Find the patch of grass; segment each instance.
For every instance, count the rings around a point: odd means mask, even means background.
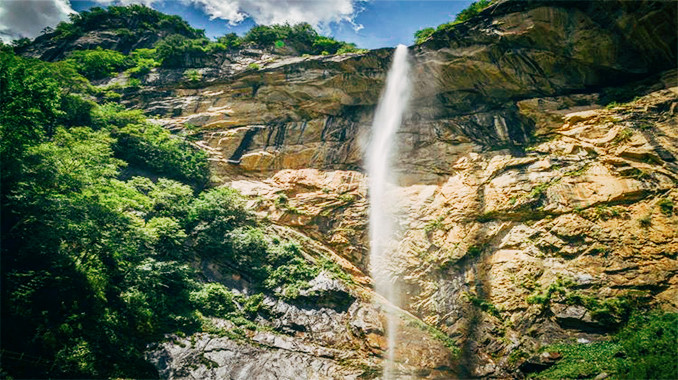
[[[442,343],[451,351],[453,355],[457,356],[461,352],[453,339],[452,339],[446,334],[440,330],[418,319],[402,314],[401,315],[401,319],[406,319],[407,325],[418,328],[426,332],[431,336]]]
[[[483,246],[472,245],[467,249],[466,256],[466,257],[473,258],[480,256],[484,248]]]
[[[302,257],[300,246],[295,242],[282,244],[271,249],[272,266],[269,268],[270,272],[264,282],[264,286],[268,289],[273,290],[277,296],[289,301],[298,298],[301,290],[310,288],[310,281],[320,273],[321,269],[319,266],[312,264]]]
[[[577,169],[564,173],[564,176],[569,176],[576,177],[580,176],[586,172],[588,170],[589,164],[586,164],[581,167]]]
[[[248,65],[248,69],[253,70],[260,70],[261,68],[261,66],[259,64],[255,63],[251,63]]]
[[[546,182],[537,185],[533,188],[529,194],[529,198],[536,199],[538,199],[542,197],[546,192],[546,190],[553,184],[550,182]]]
[[[620,344],[612,342],[597,342],[589,344],[555,344],[544,347],[541,351],[557,352],[563,355],[563,358],[552,367],[540,373],[530,376],[530,378],[539,379],[569,379],[590,378],[594,377],[603,372],[611,373],[619,366],[621,359],[614,356],[623,350]]]
[[[502,319],[501,315],[499,311],[494,304],[480,297],[475,294],[468,292],[464,292],[464,294],[471,303],[472,304],[488,314],[493,316],[499,319]]]
[[[257,324],[252,321],[260,315],[265,316],[270,315],[271,311],[263,302],[264,297],[261,293],[250,296],[239,294],[235,295],[228,289],[220,283],[207,283],[202,285],[199,289],[191,293],[191,300],[202,315],[216,317],[228,320],[238,327],[253,331],[260,328]],[[204,329],[202,329],[207,332],[211,332]]]
[[[540,351],[553,351],[561,353],[563,358],[552,367],[529,377],[537,379],[562,379],[591,378],[603,372],[610,374],[612,378],[631,379],[673,379],[678,378],[678,361],[675,360],[678,337],[678,314],[654,311],[647,313],[635,313],[624,327],[609,341],[597,342],[588,344],[566,343],[556,344],[543,347]]]
[[[248,330],[254,331],[257,330],[257,325],[243,316],[236,316],[230,319],[234,324],[240,328],[244,328]]]
[[[605,205],[597,205],[594,209],[587,212],[589,219],[595,220],[608,220],[613,218],[620,217],[625,210],[621,207],[612,207]]]
[[[342,269],[340,265],[331,260],[324,257],[321,257],[318,262],[318,265],[324,270],[330,273],[333,278],[338,279],[346,284],[350,285],[354,285],[356,284],[352,277]]]
[[[637,308],[642,304],[642,300],[639,294],[629,293],[623,296],[601,299],[591,296],[587,296],[575,291],[566,293],[565,302],[571,305],[580,305],[585,307],[591,313],[591,317],[609,327],[614,327],[627,320],[633,309]]]
[[[106,91],[103,93],[103,97],[106,101],[111,102],[119,102],[122,97],[123,96],[119,93],[114,91]]]
[[[221,337],[225,337],[235,341],[241,341],[248,340],[247,336],[243,330],[239,328],[227,329],[218,327],[210,320],[206,318],[202,318],[201,323],[202,323],[201,328],[203,332]]]
[[[557,294],[564,295],[567,293],[567,289],[573,285],[573,281],[561,278],[557,278],[555,282],[551,283],[547,288],[542,290],[538,284],[535,284],[535,290],[532,294],[527,297],[526,302],[529,304],[538,304],[545,308],[550,302],[553,296]]]
[[[652,215],[649,213],[638,219],[638,221],[639,225],[644,228],[649,228],[652,224]]]
[[[346,204],[350,204],[356,201],[356,197],[354,195],[350,194],[342,194],[338,196],[338,198],[342,203]]]
[[[676,361],[676,342],[678,342],[678,313],[667,313],[654,312],[646,314],[637,314],[632,317],[626,327],[618,333],[615,339],[623,348],[627,358],[620,364],[619,372],[622,378],[637,379],[663,379],[678,378],[678,361]]]
[[[194,69],[189,69],[184,72],[184,78],[190,82],[194,83],[198,82],[202,79],[202,75],[198,70]]]
[[[656,204],[659,206],[660,210],[664,215],[668,216],[672,216],[674,208],[674,204],[671,198],[663,198]]]
[[[618,133],[612,141],[612,145],[617,145],[630,141],[630,140],[633,135],[633,130],[632,130],[628,128],[623,128],[622,130],[618,132]]]
[[[414,35],[415,39],[415,44],[420,44],[428,40],[435,31],[435,29],[431,27],[429,27],[416,31]]]
[[[275,205],[278,207],[284,207],[288,204],[289,200],[289,199],[286,194],[281,194],[276,198],[275,203]]]
[[[439,217],[435,219],[428,222],[424,227],[424,232],[429,233],[438,230],[443,230],[445,227],[443,220],[446,218],[443,216],[439,216]]]
[[[529,355],[528,353],[520,349],[512,350],[508,357],[507,361],[510,366],[514,366],[519,362],[524,359],[528,359]]]

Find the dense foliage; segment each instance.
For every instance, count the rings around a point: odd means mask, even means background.
[[[130,67],[134,66],[134,61],[129,57],[121,53],[116,51],[98,48],[95,50],[84,50],[74,51],[69,54],[69,58],[73,61],[79,73],[91,80],[106,78],[111,76],[115,73]]]
[[[320,266],[307,261],[295,243],[271,237],[258,225],[238,193],[228,188],[200,190],[208,183],[207,157],[183,140],[147,120],[140,111],[127,110],[116,104],[98,105],[90,99],[91,87],[69,62],[48,63],[19,57],[0,45],[0,145],[2,156],[2,318],[3,376],[26,378],[56,377],[69,378],[129,377],[146,378],[158,376],[142,355],[148,343],[161,340],[166,333],[211,329],[204,315],[231,319],[237,327],[257,328],[251,320],[266,312],[261,294],[249,296],[235,295],[219,284],[201,284],[195,270],[188,265],[196,256],[209,257],[248,277],[256,291],[292,300],[320,270]]]
[[[554,351],[562,354],[563,358],[552,367],[532,376],[541,379],[586,378],[592,378],[604,372],[616,379],[673,379],[678,378],[678,364],[676,360],[676,342],[678,342],[678,313],[668,313],[652,312],[650,313],[637,313],[630,320],[627,325],[616,334],[611,341],[604,341],[592,343],[560,344],[545,347],[544,351]]]
[[[273,47],[280,48],[289,47],[299,54],[340,54],[352,52],[361,52],[362,50],[356,48],[355,44],[338,41],[330,37],[322,36],[315,31],[312,26],[306,23],[301,23],[294,25],[282,24],[267,26],[262,25],[251,28],[243,38],[244,43],[249,43],[262,48],[268,48]]]
[[[204,38],[200,39],[188,39],[183,36],[175,34],[167,37],[159,42],[156,46],[157,55],[156,59],[161,62],[163,67],[190,67],[191,63],[186,61],[189,56],[195,62],[200,63],[202,59],[206,58],[208,53],[209,40]]]
[[[460,23],[467,21],[477,15],[483,10],[492,4],[492,0],[479,0],[472,3],[466,8],[458,13],[453,21],[439,25],[436,29],[429,27],[416,31],[414,35],[416,44],[420,44],[429,39],[429,38],[435,31],[448,30]]]
[[[75,39],[90,31],[106,29],[114,30],[120,35],[124,36],[131,41],[135,41],[140,33],[156,32],[161,31],[168,34],[180,34],[189,38],[195,38],[204,37],[204,31],[192,28],[189,24],[180,17],[175,15],[168,15],[142,5],[131,5],[127,6],[110,6],[106,8],[95,7],[88,10],[75,13],[69,15],[70,22],[60,22],[54,31],[56,39]]]
[[[195,29],[177,15],[167,15],[142,5],[130,5],[128,6],[110,6],[104,9],[97,7],[69,16],[70,22],[60,22],[54,31],[48,28],[38,40],[47,38],[72,41],[90,32],[104,31],[118,36],[115,51],[102,49],[78,50],[67,53],[67,60],[72,62],[80,73],[91,80],[106,78],[126,69],[130,77],[137,79],[143,78],[154,67],[181,68],[200,67],[220,53],[251,47],[273,50],[281,54],[297,55],[310,54],[339,54],[364,52],[364,49],[358,49],[355,44],[339,41],[329,37],[321,36],[311,25],[304,23],[293,25],[286,24],[266,26],[262,25],[253,27],[243,37],[231,32],[212,41],[205,37],[204,30]],[[20,39],[13,43],[14,50],[20,52],[32,44],[29,39]],[[140,41],[146,41],[143,48],[132,50]]]
[[[319,35],[308,23],[301,23],[291,26],[287,24],[266,26],[262,25],[251,28],[244,37],[240,37],[233,33],[226,34],[215,41],[210,41],[205,38],[188,38],[177,34],[168,36],[156,44],[156,60],[162,62],[162,66],[172,68],[201,66],[208,57],[215,53],[229,51],[246,47],[254,47],[266,49],[271,49],[288,54],[300,55],[305,54],[340,54],[365,51],[356,48],[355,44],[338,41],[332,38]]]

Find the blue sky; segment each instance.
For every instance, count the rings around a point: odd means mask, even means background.
[[[319,27],[323,34],[330,35],[340,40],[356,43],[358,47],[371,49],[383,47],[390,47],[401,44],[412,45],[414,32],[424,27],[435,26],[452,20],[457,13],[468,6],[473,1],[469,0],[406,1],[400,0],[373,0],[369,1],[343,0],[352,3],[353,11],[350,15],[345,14],[338,16],[344,19],[323,23]],[[232,32],[242,35],[256,23],[247,14],[247,8],[242,10],[247,17],[236,23],[218,18],[210,19],[209,12],[201,1],[140,0],[138,2],[150,4],[154,8],[165,13],[179,15],[189,22],[192,26],[206,30],[207,37],[213,37]],[[313,12],[323,12],[322,7],[335,0],[286,0],[302,3],[301,8],[305,6],[309,8],[307,21],[313,24]],[[81,11],[96,6],[102,6],[102,0],[95,1],[70,0],[72,10]],[[271,3],[272,7],[281,3]],[[227,4],[227,0],[221,0]],[[266,4],[266,0],[260,1]]]

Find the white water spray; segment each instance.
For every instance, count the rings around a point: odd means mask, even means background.
[[[391,164],[391,159],[395,152],[395,135],[402,122],[403,115],[407,105],[410,92],[408,52],[406,45],[398,45],[394,53],[392,65],[387,76],[386,87],[378,105],[372,127],[372,136],[367,155],[368,188],[370,205],[369,225],[371,273],[375,283],[376,292],[384,297],[394,306],[398,306],[399,295],[389,275],[390,256],[396,246],[395,241],[394,202],[387,194],[387,184],[394,181]],[[397,335],[398,316],[392,308],[387,308],[387,323],[388,355],[384,370],[384,379],[392,378]]]

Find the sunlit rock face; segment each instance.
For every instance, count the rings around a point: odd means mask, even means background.
[[[514,2],[508,1],[486,10],[481,16],[450,31],[436,33],[430,41],[413,48],[413,105],[402,130],[401,168],[426,180],[450,173],[450,164],[458,158],[457,152],[470,149],[458,145],[468,143],[484,147],[523,146],[533,133],[533,121],[519,112],[517,102],[529,98],[597,92],[603,88],[633,81],[675,66],[675,8],[671,4],[625,2],[611,4],[600,2]],[[380,49],[365,54],[324,57],[278,57],[255,51],[226,54],[210,67],[202,69],[203,78],[200,83],[182,82],[182,70],[161,70],[145,79],[154,88],[143,91],[132,101],[171,125],[203,127],[205,142],[220,160],[242,163],[223,167],[232,172],[271,172],[289,168],[360,169],[375,106],[383,86],[392,49]],[[431,157],[426,155],[426,150],[443,153]],[[250,63],[256,63],[261,69],[250,69]]]
[[[420,344],[396,353],[397,359],[422,376],[513,377],[523,360],[545,344],[571,338],[601,339],[613,328],[623,310],[613,307],[629,300],[677,309],[678,183],[678,80],[676,76],[676,6],[669,2],[603,2],[503,1],[450,31],[435,32],[431,40],[411,49],[413,99],[396,139],[398,155],[393,163],[400,177],[397,205],[399,234],[393,275],[400,284],[403,309],[451,337],[460,353],[455,357],[438,341],[426,339],[419,329],[404,327],[405,340]],[[367,185],[363,164],[374,110],[383,86],[393,50],[383,49],[360,55],[285,58],[254,51],[229,56],[200,70],[203,79],[195,84],[182,79],[182,70],[156,70],[144,80],[148,87],[123,99],[129,105],[146,110],[167,127],[195,135],[195,143],[210,154],[216,184],[228,184],[240,190],[260,216],[302,238],[302,244],[329,252],[356,281],[356,306],[333,314],[309,306],[309,311],[341,323],[329,323],[328,331],[343,337],[345,325],[361,327],[342,343],[327,342],[311,334],[296,334],[297,341],[342,350],[343,354],[293,353],[280,351],[282,342],[237,348],[242,353],[262,350],[284,362],[308,362],[321,373],[331,373],[344,355],[363,364],[378,366],[385,349],[383,309],[365,306],[372,294],[368,268]],[[208,370],[190,356],[196,353],[167,344],[158,350],[158,362]],[[210,369],[209,376],[228,375],[225,364]],[[221,361],[242,366],[244,353]],[[348,369],[338,374],[349,378],[356,373]],[[614,99],[622,105],[602,107]],[[210,347],[200,338],[201,349]]]

